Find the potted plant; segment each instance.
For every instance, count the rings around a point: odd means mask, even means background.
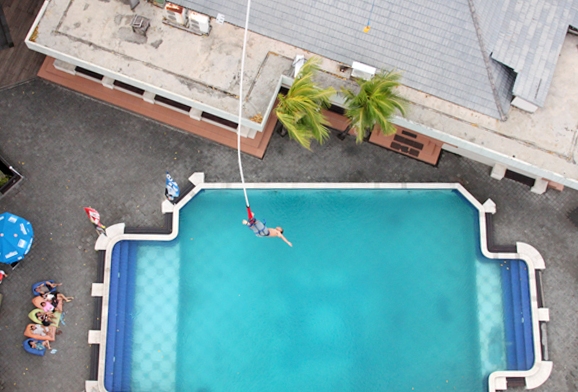
[[[375,75],[370,80],[356,79],[360,89],[357,94],[348,89],[342,89],[345,98],[346,110],[345,115],[349,120],[349,124],[345,130],[337,135],[342,141],[352,128],[356,133],[356,142],[361,143],[365,138],[369,136],[375,125],[379,125],[380,129],[386,136],[396,132],[396,128],[389,120],[398,112],[405,116],[406,101],[395,90],[400,84],[401,75],[396,72],[382,72]]]
[[[283,132],[287,132],[290,138],[296,141],[304,147],[310,150],[310,145],[313,138],[321,144],[329,137],[329,132],[327,128],[328,122],[320,110],[324,108],[330,107],[330,97],[335,94],[335,90],[331,87],[325,89],[321,89],[313,82],[312,78],[319,69],[320,59],[313,57],[306,61],[299,72],[292,85],[285,95],[281,94],[278,95],[278,103],[275,110],[278,119],[284,128]]]
[[[22,177],[15,169],[11,166],[0,156],[0,195],[4,194],[18,182]]]

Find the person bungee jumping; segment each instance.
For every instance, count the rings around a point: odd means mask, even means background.
[[[243,220],[242,223],[251,229],[256,236],[261,237],[278,237],[282,239],[287,244],[292,247],[292,243],[286,239],[283,233],[283,228],[279,226],[275,228],[268,228],[265,221],[261,221],[255,218],[254,214],[249,209],[249,220]]]

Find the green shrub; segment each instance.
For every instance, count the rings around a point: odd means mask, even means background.
[[[4,174],[5,173],[0,172],[0,187],[1,187],[7,183],[10,179],[12,177]]]

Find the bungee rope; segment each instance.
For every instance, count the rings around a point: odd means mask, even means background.
[[[253,220],[253,215],[251,211],[244,178],[241,155],[241,129],[242,115],[243,93],[243,81],[247,39],[251,0],[247,0],[247,8],[244,32],[241,63],[240,85],[239,92],[239,112],[238,116],[237,139],[237,143],[238,163],[241,180],[249,221]]]

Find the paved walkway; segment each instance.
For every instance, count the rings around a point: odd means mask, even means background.
[[[47,391],[81,391],[89,374],[89,348],[86,335],[93,322],[94,301],[90,296],[90,284],[96,277],[96,256],[93,247],[96,236],[81,207],[89,205],[100,211],[105,224],[123,222],[131,226],[162,226],[160,207],[163,197],[164,170],[168,169],[176,180],[182,183],[195,171],[203,171],[208,182],[239,182],[236,151],[95,101],[38,79],[0,92],[0,154],[24,175],[25,179],[0,200],[0,211],[10,211],[32,220],[36,235],[35,242],[29,255],[0,287],[4,300],[0,309],[0,389],[8,391],[29,391],[41,388]],[[561,193],[550,190],[544,195],[535,195],[524,185],[505,179],[497,182],[489,177],[489,167],[443,151],[438,167],[433,167],[369,144],[356,145],[351,137],[342,142],[335,137],[323,146],[314,146],[312,153],[274,134],[263,161],[244,155],[244,169],[247,182],[313,181],[351,182],[460,182],[481,202],[491,197],[496,203],[498,211],[495,217],[497,242],[503,245],[523,241],[535,246],[545,258],[547,267],[544,274],[546,304],[551,312],[548,340],[554,371],[549,381],[537,391],[570,392],[578,390],[578,252],[577,229],[565,216],[578,205],[578,192],[568,189]],[[67,304],[64,332],[53,345],[59,351],[44,358],[29,356],[20,348],[28,312],[32,309],[30,283],[51,277],[64,283],[61,291],[76,298],[71,304]]]

